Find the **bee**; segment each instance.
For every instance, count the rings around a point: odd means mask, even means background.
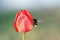
[[[36,18],[34,18],[33,21],[33,26],[37,26],[38,24],[38,22]]]
[[[43,20],[39,20],[35,18],[33,18],[33,26],[36,27],[42,22],[43,22]]]

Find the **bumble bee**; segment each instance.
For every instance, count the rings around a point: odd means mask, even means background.
[[[33,26],[37,26],[38,24],[37,18],[36,20],[34,17],[33,22]]]
[[[37,20],[35,17],[33,20],[33,26],[37,27],[38,24],[44,21],[42,20]]]

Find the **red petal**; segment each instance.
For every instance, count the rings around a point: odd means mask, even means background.
[[[26,32],[30,31],[33,27],[33,22],[32,17],[28,11],[26,10],[22,10],[20,11],[19,11],[16,15],[14,23],[14,27],[17,32]]]

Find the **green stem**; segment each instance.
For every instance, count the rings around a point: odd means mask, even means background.
[[[22,37],[23,35],[23,40],[25,40],[25,33],[23,33],[23,34]]]

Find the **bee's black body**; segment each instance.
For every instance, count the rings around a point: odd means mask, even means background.
[[[33,26],[38,25],[38,23],[37,19],[34,18],[33,21]]]

